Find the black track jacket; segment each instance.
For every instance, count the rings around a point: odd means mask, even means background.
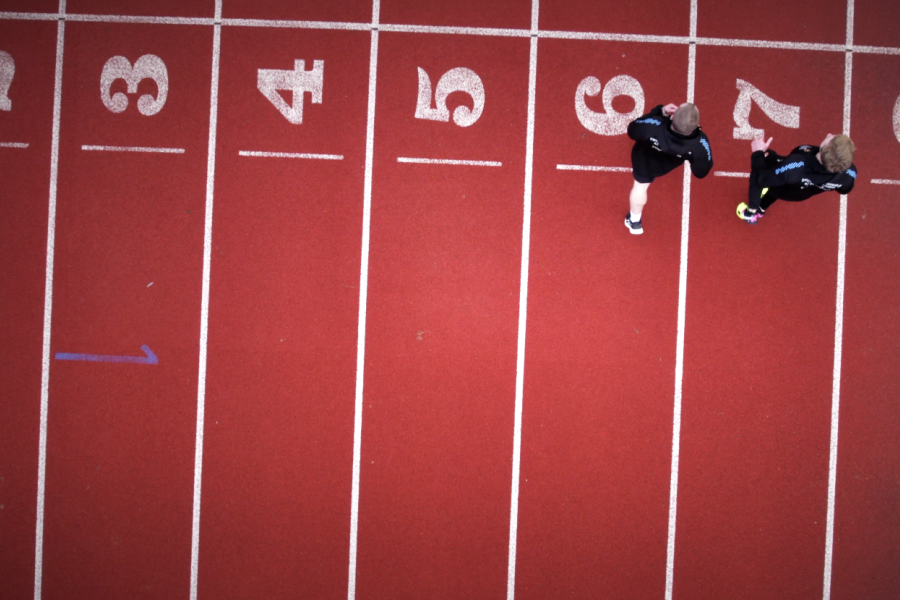
[[[852,165],[848,170],[841,173],[831,173],[817,159],[819,146],[803,145],[792,150],[788,156],[783,157],[769,149],[768,156],[762,151],[753,152],[751,156],[751,178],[755,177],[757,185],[761,188],[766,188],[779,199],[798,201],[808,199],[814,195],[828,191],[836,191],[842,194],[848,194],[853,188],[857,175],[856,165]]]
[[[671,119],[663,114],[662,105],[658,105],[647,114],[631,122],[628,127],[628,136],[636,142],[632,149],[632,162],[634,174],[645,178],[658,177],[666,174],[678,167],[686,160],[690,162],[692,173],[699,178],[705,177],[711,170],[713,163],[709,141],[699,126],[691,135],[682,135],[671,129]]]

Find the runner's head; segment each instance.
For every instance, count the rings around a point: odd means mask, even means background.
[[[672,127],[674,131],[683,135],[689,135],[695,131],[699,124],[699,112],[696,106],[691,103],[684,103],[672,114]]]
[[[828,134],[820,146],[820,160],[829,172],[836,173],[840,173],[845,171],[851,167],[854,158],[855,146],[851,139],[845,135],[836,135]]]

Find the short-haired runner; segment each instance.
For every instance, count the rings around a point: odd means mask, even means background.
[[[853,162],[855,147],[849,136],[828,134],[819,146],[803,145],[796,148],[784,157],[769,149],[772,138],[765,142],[761,138],[751,141],[751,171],[747,203],[741,202],[736,209],[738,217],[751,224],[757,223],[776,200],[802,201],[821,193],[832,190],[846,195],[852,190],[858,173]]]
[[[642,210],[647,201],[647,189],[654,179],[670,172],[686,161],[690,162],[690,167],[695,177],[704,178],[710,171],[713,164],[709,140],[699,126],[699,111],[693,103],[685,103],[679,106],[672,104],[657,106],[647,114],[631,122],[628,127],[628,136],[636,142],[632,149],[632,171],[635,182],[630,193],[630,213],[624,221],[631,234],[642,234]]]

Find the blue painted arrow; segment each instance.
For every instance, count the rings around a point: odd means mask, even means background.
[[[158,364],[158,358],[148,346],[142,344],[141,348],[147,356],[145,357],[84,354],[66,353],[57,353],[54,357],[58,360],[89,361],[94,362],[134,363],[137,364]]]

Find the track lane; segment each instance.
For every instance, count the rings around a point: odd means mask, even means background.
[[[189,579],[194,431],[195,427],[200,292],[209,87],[211,30],[206,28],[75,23],[67,25],[64,67],[54,289],[52,351],[119,356],[141,355],[141,345],[147,345],[158,357],[158,365],[53,360],[50,379],[42,597],[153,597],[187,594]],[[131,63],[150,53],[167,64],[169,94],[161,110],[155,115],[140,114],[134,94],[124,112],[113,113],[102,103],[100,77],[108,58],[125,55]],[[184,155],[83,151],[83,144],[183,147]],[[140,93],[162,97],[159,85],[145,79],[137,86]],[[112,81],[111,93],[128,90],[124,81]]]
[[[40,22],[20,23],[1,22],[0,27],[0,47],[14,64],[15,74],[4,96],[10,100],[9,109],[0,112],[0,204],[4,207],[0,228],[0,313],[4,317],[0,332],[0,494],[0,526],[3,542],[0,546],[0,596],[11,599],[30,598],[33,594],[35,554],[35,532],[40,414],[44,289],[46,267],[48,199],[53,112],[56,24]]]

